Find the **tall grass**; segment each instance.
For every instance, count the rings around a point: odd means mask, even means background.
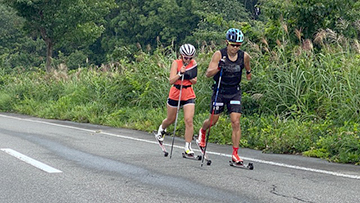
[[[360,99],[360,55],[349,46],[350,42],[343,42],[345,45],[323,43],[321,52],[316,51],[309,42],[307,47],[302,45],[296,46],[288,45],[286,36],[278,41],[278,47],[272,49],[266,45],[266,39],[262,45],[248,43],[247,50],[252,57],[253,80],[249,81],[242,80],[244,114],[241,119],[242,131],[241,146],[277,153],[301,153],[307,156],[313,156],[344,163],[360,163],[359,115]],[[166,100],[170,86],[168,79],[171,63],[176,57],[175,52],[170,49],[159,49],[152,55],[141,52],[137,53],[134,62],[123,61],[98,67],[89,67],[68,71],[65,66],[60,66],[50,74],[37,69],[25,72],[18,70],[11,73],[0,71],[0,111],[10,111],[42,117],[68,120],[143,130],[149,132],[157,128],[166,115]],[[204,119],[209,116],[209,104],[211,92],[212,79],[206,78],[204,74],[212,54],[207,52],[200,52],[196,58],[198,65],[198,82],[194,87],[196,94],[195,132],[199,129]],[[231,125],[228,117],[224,114],[212,131],[210,141],[222,144],[231,144]],[[177,135],[182,136],[184,132],[183,115],[180,111]],[[172,126],[167,130],[172,131]]]
[[[297,153],[304,152],[304,155],[320,157],[342,162],[359,163],[360,145],[358,126],[360,119],[359,113],[360,105],[359,91],[360,83],[359,71],[360,71],[358,49],[351,49],[350,42],[342,39],[341,43],[331,44],[325,42],[319,43],[323,47],[319,53],[308,40],[304,40],[310,46],[286,46],[279,41],[280,48],[273,50],[266,49],[258,55],[260,56],[255,68],[260,85],[254,88],[256,92],[261,93],[260,106],[261,118],[244,123],[250,125],[243,134],[247,137],[247,144],[266,151],[288,153]],[[300,142],[305,144],[299,147]],[[299,143],[293,142],[298,139]]]

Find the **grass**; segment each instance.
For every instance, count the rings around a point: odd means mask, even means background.
[[[308,156],[323,158],[335,162],[360,164],[359,114],[360,100],[360,57],[349,49],[343,50],[339,46],[329,47],[318,53],[314,50],[299,53],[289,46],[285,46],[280,49],[265,51],[249,49],[250,55],[258,57],[252,59],[253,79],[250,81],[242,80],[244,111],[241,119],[242,133],[241,146],[276,153],[302,154]],[[36,68],[31,71],[0,72],[0,111],[14,112],[47,118],[59,119],[136,129],[150,132],[157,128],[166,115],[166,100],[170,86],[168,79],[171,62],[175,59],[174,52],[167,55],[160,48],[155,54],[151,55],[142,52],[138,53],[135,62],[120,61],[119,65],[112,65],[100,67],[86,67],[68,72],[64,67],[48,73]],[[195,133],[199,129],[202,123],[209,115],[209,103],[213,81],[203,76],[212,53],[199,53],[196,59],[198,63],[198,82],[194,87],[197,96],[196,103],[196,111],[194,119]],[[223,115],[212,131],[209,141],[221,144],[231,144],[231,124],[227,115]],[[183,112],[179,113],[177,136],[183,136],[184,132]],[[168,132],[173,132],[173,126],[169,126]]]

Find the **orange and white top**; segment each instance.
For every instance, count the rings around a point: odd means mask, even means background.
[[[196,97],[195,93],[191,85],[192,85],[191,81],[187,79],[184,79],[182,83],[183,86],[181,96],[181,101],[186,101],[190,99],[195,99]],[[170,89],[169,96],[170,99],[178,101],[179,99],[180,90],[174,86],[175,85],[181,85],[181,76]],[[194,68],[197,68],[197,65],[194,60],[191,60],[189,64],[185,67],[187,72]],[[183,63],[182,59],[179,59],[174,61],[178,62],[177,63],[177,71],[178,73],[183,65]]]

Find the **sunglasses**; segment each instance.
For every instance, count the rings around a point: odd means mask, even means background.
[[[233,47],[240,47],[242,45],[236,44],[229,44]]]
[[[191,57],[187,57],[183,56],[184,59],[187,60],[191,60],[193,58]]]

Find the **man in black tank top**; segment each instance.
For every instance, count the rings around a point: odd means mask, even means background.
[[[215,125],[219,118],[221,112],[223,112],[226,105],[227,111],[230,115],[232,130],[232,138],[233,146],[232,161],[240,165],[243,161],[238,155],[239,144],[241,136],[240,119],[242,111],[241,94],[240,84],[243,70],[245,68],[247,81],[251,79],[250,57],[249,54],[241,50],[240,47],[244,39],[244,35],[239,29],[231,28],[226,33],[226,39],[227,46],[220,50],[216,51],[213,55],[206,72],[206,77],[213,77],[215,83],[213,87],[213,92],[211,102],[210,117],[204,121],[202,127],[199,132],[199,136],[196,141],[199,146],[203,148],[205,147],[205,138],[206,132],[211,126]],[[220,77],[221,73],[220,87],[218,84]],[[217,88],[218,90],[218,94],[216,98]]]

